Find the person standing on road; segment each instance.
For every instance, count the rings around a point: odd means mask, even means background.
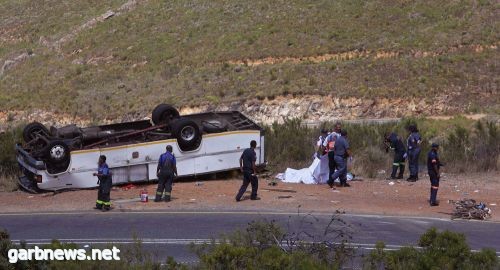
[[[173,149],[171,145],[166,145],[166,152],[160,156],[157,168],[158,184],[156,193],[155,202],[160,202],[162,199],[163,194],[166,202],[170,202],[171,198],[172,187],[174,176],[178,176],[177,175],[176,159],[173,153]]]
[[[336,166],[335,162],[335,158],[334,147],[337,138],[341,136],[341,125],[338,121],[335,125],[334,131],[331,132],[326,138],[323,143],[323,149],[328,153],[329,171],[329,178],[327,182],[329,184],[330,188],[335,189],[334,185],[333,185],[335,178],[332,179],[332,175],[334,174]]]
[[[394,150],[394,156],[391,175],[390,179],[403,179],[404,172],[405,168],[405,160],[407,155],[405,147],[400,137],[396,133],[392,132],[393,133],[386,133],[384,143],[386,146],[386,153],[390,149]],[[396,177],[397,172],[399,167],[399,175]]]
[[[332,188],[335,179],[339,178],[341,187],[351,187],[347,182],[347,159],[349,156],[352,160],[352,157],[349,144],[347,140],[347,133],[345,130],[341,130],[341,136],[336,139],[334,147],[334,154],[335,168],[337,169],[333,174],[328,182],[328,183]]]
[[[410,134],[407,140],[408,156],[410,175],[407,181],[414,182],[418,180],[418,173],[419,169],[418,164],[419,156],[421,151],[420,146],[422,140],[416,125],[410,125],[408,128]]]
[[[245,149],[241,156],[239,161],[240,163],[240,169],[243,174],[243,183],[240,188],[236,196],[236,201],[240,201],[248,186],[250,183],[252,189],[251,196],[251,200],[261,200],[257,196],[258,184],[258,179],[256,175],[257,170],[256,169],[256,154],[255,149],[257,145],[256,141],[253,139],[250,143],[250,148]]]
[[[442,165],[439,159],[438,153],[439,147],[438,143],[433,143],[431,147],[432,147],[428,154],[427,162],[428,172],[430,179],[431,184],[430,195],[430,201],[429,199],[430,206],[437,206],[439,205],[437,201],[437,195],[439,187],[440,175],[440,168]]]
[[[98,177],[98,182],[97,182],[99,186],[98,191],[98,195],[95,209],[101,210],[103,211],[107,211],[111,210],[110,195],[112,184],[112,180],[111,173],[107,164],[106,163],[106,155],[101,155],[98,160],[98,169],[97,173],[92,174]]]

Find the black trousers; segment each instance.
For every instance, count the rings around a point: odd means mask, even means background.
[[[431,185],[430,194],[430,198],[429,202],[432,204],[437,202],[437,195],[439,187],[439,180],[440,180],[437,174],[434,170],[429,170],[428,172],[430,179]]]
[[[418,178],[419,165],[418,162],[419,162],[420,148],[415,148],[417,149],[412,149],[408,151],[408,161],[409,165],[410,175],[411,176]]]
[[[243,183],[238,192],[236,196],[236,200],[239,201],[245,192],[249,184],[251,184],[252,191],[251,194],[251,198],[254,199],[257,197],[258,184],[258,180],[257,176],[252,176],[252,172],[243,172]]]
[[[399,167],[399,175],[398,177],[402,178],[404,173],[405,167],[405,163],[404,152],[395,152],[394,155],[394,157],[392,169],[391,178],[396,178],[396,175]]]
[[[332,177],[335,172],[336,167],[335,156],[333,151],[329,151],[331,152],[328,152],[328,158],[329,164],[328,162],[329,168],[329,178],[327,182],[331,184],[333,184],[335,179],[332,178]]]
[[[173,173],[160,173],[159,177],[158,178],[159,180],[157,189],[156,194],[155,201],[159,201],[161,200],[163,195],[165,195],[165,200],[168,201],[170,200],[171,196],[173,180],[174,176]]]
[[[96,204],[96,208],[100,208],[104,207],[108,208],[111,206],[110,199],[110,193],[112,185],[112,180],[110,177],[106,177],[102,179],[99,179],[99,183],[98,194]]]

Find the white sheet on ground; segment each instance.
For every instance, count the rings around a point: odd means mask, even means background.
[[[312,163],[309,167],[298,170],[290,168],[287,168],[285,172],[279,174],[275,177],[284,182],[291,183],[317,184],[325,184],[328,179],[329,170],[328,163],[328,155],[324,155],[319,158],[315,157]],[[347,179],[349,182],[353,178],[352,174],[348,173]],[[339,178],[334,181],[339,183]]]

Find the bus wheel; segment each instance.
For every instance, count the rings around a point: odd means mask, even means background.
[[[33,122],[29,124],[23,129],[23,131],[22,135],[25,142],[29,142],[36,138],[37,133],[38,134],[44,136],[49,136],[49,130],[42,124],[38,122]]]
[[[179,146],[182,151],[191,151],[196,149],[201,145],[202,136],[198,125],[192,120],[183,118],[180,118],[175,121],[171,123],[170,127],[174,136],[177,140]]]
[[[152,120],[155,125],[167,124],[173,119],[178,118],[180,114],[179,114],[178,110],[173,107],[173,106],[166,104],[161,104],[157,106],[153,109],[152,116]]]
[[[48,146],[45,148],[45,152],[44,155],[47,161],[52,164],[63,164],[67,163],[70,159],[70,149],[68,145],[64,142],[59,140],[55,140],[50,142]]]

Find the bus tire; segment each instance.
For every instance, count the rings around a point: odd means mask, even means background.
[[[27,142],[31,141],[35,138],[36,134],[41,134],[45,136],[47,136],[50,134],[48,129],[42,124],[38,122],[33,122],[25,126],[22,134],[24,141]]]
[[[179,114],[178,110],[173,107],[173,106],[166,104],[158,104],[160,105],[156,106],[152,112],[152,120],[155,125],[167,124],[173,119],[178,118],[180,114]]]
[[[182,151],[191,151],[197,149],[201,143],[202,137],[199,126],[192,120],[184,118],[180,118],[171,123],[170,127],[173,135],[177,140],[179,146]]]
[[[69,162],[70,158],[70,149],[68,145],[64,142],[60,140],[54,140],[50,142],[49,143],[47,147],[45,147],[44,156],[48,163],[55,165],[67,164]]]

